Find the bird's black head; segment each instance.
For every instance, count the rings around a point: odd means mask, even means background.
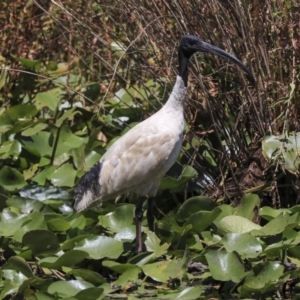
[[[204,52],[214,54],[219,56],[230,60],[234,63],[238,65],[246,74],[249,81],[253,83],[255,82],[254,78],[252,74],[246,67],[242,62],[232,55],[221,49],[205,42],[200,38],[196,36],[192,35],[187,35],[182,37],[179,47],[179,74],[183,79],[186,85],[187,81],[187,76],[188,72],[187,67],[189,58],[196,52]]]
[[[203,41],[202,39],[196,36],[192,35],[187,35],[182,37],[179,47],[179,51],[181,51],[183,55],[187,58],[189,58],[194,54],[199,51],[201,51],[201,48]]]

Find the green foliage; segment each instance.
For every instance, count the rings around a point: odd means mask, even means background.
[[[300,132],[294,132],[296,133],[291,133],[287,135],[268,135],[264,138],[262,146],[263,146],[263,153],[270,163],[278,162],[283,168],[293,173],[299,172],[300,157],[299,159],[300,149]]]
[[[244,297],[255,299],[259,295],[273,291],[297,273],[284,268],[287,257],[296,265],[300,265],[297,249],[300,239],[298,228],[300,220],[297,208],[285,210],[277,214],[263,206],[258,212],[266,221],[266,225],[261,227],[253,223],[250,214],[246,219],[245,208],[254,207],[257,203],[257,195],[249,193],[234,211],[227,205],[218,206],[207,197],[196,197],[188,199],[177,210],[176,215],[162,217],[157,223],[157,234],[151,232],[143,225],[146,251],[141,254],[133,255],[135,234],[132,204],[121,204],[116,206],[109,202],[104,203],[102,209],[91,211],[78,215],[71,213],[61,215],[57,206],[50,202],[14,197],[7,200],[7,207],[1,214],[1,247],[6,261],[0,269],[2,279],[1,294],[2,298],[17,293],[21,295],[30,294],[38,299],[63,299],[68,298],[81,299],[85,297],[92,299],[112,298],[126,295],[138,298],[157,297],[165,299],[198,299],[205,296],[205,282],[232,282],[235,287],[231,291],[237,298]],[[209,267],[193,271],[188,267],[191,262]],[[192,281],[203,281],[202,286],[190,286]],[[26,201],[22,206],[18,207],[19,201]],[[157,283],[161,285],[159,289],[153,290]],[[65,200],[63,206],[70,206],[69,202]],[[114,285],[109,284],[113,278]]]

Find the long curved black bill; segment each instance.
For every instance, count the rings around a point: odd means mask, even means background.
[[[255,83],[255,80],[252,74],[244,64],[238,59],[232,55],[221,49],[217,47],[207,43],[202,40],[201,39],[199,43],[197,43],[197,49],[198,51],[211,53],[216,55],[230,60],[237,65],[245,72],[247,77],[250,82]]]

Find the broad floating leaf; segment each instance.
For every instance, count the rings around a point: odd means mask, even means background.
[[[254,237],[248,233],[238,234],[240,233],[228,233],[230,234],[226,234],[223,238],[222,241],[228,253],[229,252],[237,252],[243,258],[254,258],[258,256],[262,251],[262,247],[258,240]]]
[[[283,209],[285,208],[279,209],[273,209],[273,208],[269,206],[265,206],[261,208],[260,207],[259,214],[260,216],[269,221],[270,221],[275,218],[282,213],[289,213],[292,211],[289,209]]]
[[[199,299],[199,294],[200,296],[203,291],[203,290],[201,287],[197,286],[192,286],[194,287],[190,287],[186,288],[179,293],[175,298],[172,299],[176,300],[194,300]]]
[[[215,222],[218,228],[226,233],[244,233],[249,232],[256,229],[257,230],[261,229],[261,226],[258,225],[247,219],[246,218],[234,215],[230,215],[223,218],[222,220]]]
[[[98,286],[101,284],[106,283],[106,279],[99,274],[99,273],[86,269],[79,269],[75,268],[77,269],[72,269],[66,272],[69,274],[72,274],[77,277],[81,278],[86,281],[91,283],[96,286]]]
[[[291,229],[297,226],[299,222],[299,218],[298,213],[291,215],[287,213],[282,213],[273,219],[269,222],[262,228],[258,230],[255,230],[251,233],[256,236],[266,236],[279,234],[279,233],[283,232],[286,228]]]
[[[135,266],[137,265],[127,263],[123,264],[112,261],[103,261],[102,265],[120,274],[124,273],[125,271],[129,269],[137,267]]]
[[[1,168],[0,173],[0,185],[4,187],[5,189],[9,191],[13,191],[17,189],[19,189],[23,187],[27,184],[25,180],[24,181],[24,177],[18,170],[8,166],[5,166]]]
[[[191,215],[199,211],[212,211],[216,206],[217,208],[217,203],[209,198],[204,196],[196,196],[198,197],[193,197],[185,201],[181,206],[178,211],[176,215],[176,219],[180,220],[184,220],[188,219]]]
[[[54,171],[51,175],[50,178],[54,186],[60,187],[64,186],[65,187],[73,187],[75,182],[75,177],[76,179],[77,172],[70,163],[65,163]],[[66,175],[67,173],[67,177]]]
[[[105,228],[109,228],[110,230],[114,232],[118,232],[124,228],[125,227],[129,226],[133,223],[134,213],[135,206],[132,204],[126,204],[117,207],[114,212],[111,212],[105,215],[106,216],[100,215],[99,218],[99,224]]]
[[[123,242],[127,241],[128,242],[132,242],[136,237],[136,229],[134,225],[129,226],[125,227],[118,231],[114,237],[114,239],[118,240],[119,241]]]
[[[104,236],[92,236],[94,237],[87,238],[79,242],[77,245],[74,249],[80,250],[84,251],[88,253],[90,258],[97,259],[108,258],[115,259],[119,257],[122,253],[123,251],[123,243],[112,238]]]
[[[164,190],[164,189],[168,189],[175,190],[179,188],[186,183],[191,179],[196,177],[198,173],[197,172],[194,168],[188,165],[185,165],[183,168],[182,174],[180,175],[178,179],[170,177],[164,177],[161,182],[160,185],[159,189]]]
[[[252,221],[258,211],[258,210],[260,206],[260,198],[255,194],[248,194],[244,196],[243,196],[239,205],[236,210],[236,214],[239,216],[246,218],[251,221]]]
[[[148,264],[147,264],[141,267],[146,276],[148,276],[151,278],[156,281],[165,283],[168,282],[169,278],[169,276],[164,273],[164,271],[170,263],[172,261],[161,261],[156,263]]]
[[[37,93],[34,99],[37,109],[39,109],[39,110],[45,107],[47,107],[54,112],[56,110],[62,96],[62,90],[59,88],[54,88],[54,89],[43,92]]]
[[[82,251],[78,250],[71,250],[58,257],[51,257],[51,256],[40,260],[39,264],[43,267],[49,268],[52,269],[56,269],[61,270],[63,266],[64,267],[71,267],[77,264],[82,261],[88,256],[87,252]]]
[[[215,250],[211,250],[211,251],[205,254],[209,267],[212,276],[215,280],[226,281],[230,280],[236,283],[238,283],[242,280],[245,275],[245,268],[243,263],[240,258],[236,252],[228,253],[225,251],[220,250],[220,251]]]
[[[104,290],[102,288],[94,287],[90,287],[92,288],[87,288],[77,293],[74,297],[75,299],[80,300],[89,300],[102,299],[102,295]]]
[[[20,272],[25,276],[28,278],[33,277],[34,277],[33,273],[27,262],[22,257],[18,256],[13,256],[8,259],[8,265],[12,267],[15,271]]]
[[[57,237],[51,232],[47,230],[33,230],[24,234],[22,241],[22,243],[28,246],[32,251],[34,255],[38,256],[43,254],[47,254],[56,253],[59,249],[60,246]]]
[[[51,284],[48,288],[48,293],[55,295],[57,295],[62,298],[70,297],[74,296],[81,291],[90,288],[94,287],[91,283],[83,281],[77,280],[72,280],[68,281],[58,281]]]
[[[191,224],[193,226],[193,230],[199,234],[215,221],[216,218],[220,215],[221,211],[217,206],[214,210],[210,212],[206,211],[202,211],[192,214],[186,222],[184,226]]]
[[[17,292],[20,287],[27,278],[26,276],[21,273],[14,270],[1,270],[1,273],[3,280],[4,278],[3,287],[0,294],[0,299],[4,299],[6,297],[5,296],[13,294]]]
[[[8,209],[4,209],[2,212],[1,216],[0,229],[0,235],[3,236],[11,236],[16,233],[19,229],[31,220],[29,216],[27,215],[18,215]]]
[[[32,124],[34,125],[29,128],[25,129],[22,133],[23,136],[30,136],[34,135],[43,130],[47,127],[48,127],[48,125],[44,123],[38,123],[36,124]]]
[[[255,292],[253,291],[260,292],[264,292],[264,288],[268,287],[269,284],[279,279],[279,277],[283,274],[284,270],[284,266],[277,262],[268,261],[266,262],[260,263],[254,266],[253,270],[250,271],[247,275],[245,279],[245,281],[242,287],[243,290],[247,289],[248,291]]]
[[[135,266],[132,268],[128,268],[130,269],[125,270],[125,272],[121,275],[120,276],[115,283],[116,285],[124,287],[126,286],[137,282],[140,274],[141,273],[141,269],[139,267]]]
[[[30,219],[30,221],[29,221],[20,228],[13,236],[16,241],[21,242],[24,235],[30,231],[34,230],[38,230],[42,229],[46,230],[48,229],[45,220],[44,215],[38,211],[33,211],[33,212],[28,215],[28,216]]]

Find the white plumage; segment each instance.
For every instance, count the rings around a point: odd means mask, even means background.
[[[110,147],[98,163],[91,168],[80,180],[75,190],[75,202],[74,207],[77,212],[84,210],[95,203],[115,198],[120,195],[130,193],[136,193],[139,197],[135,213],[137,232],[137,252],[142,251],[141,230],[143,200],[149,196],[147,216],[149,229],[154,231],[154,219],[153,210],[154,198],[156,194],[161,180],[165,174],[175,162],[181,149],[184,124],[184,101],[187,93],[188,63],[190,57],[197,51],[209,52],[229,59],[238,65],[246,72],[248,79],[255,82],[251,72],[235,57],[220,49],[204,42],[196,36],[189,35],[182,38],[179,48],[179,75],[167,103],[156,113],[130,130]]]
[[[75,207],[76,211],[81,211],[99,200],[103,200],[111,199],[123,194],[134,192],[141,196],[155,196],[161,180],[170,167],[173,165],[180,152],[182,141],[182,135],[184,127],[183,108],[182,101],[185,97],[186,91],[182,78],[178,76],[174,89],[166,105],[156,113],[144,121],[135,126],[113,144],[107,151],[100,160],[101,165],[101,175],[98,179],[101,188],[96,198],[92,193],[84,193],[81,201],[75,203]]]

